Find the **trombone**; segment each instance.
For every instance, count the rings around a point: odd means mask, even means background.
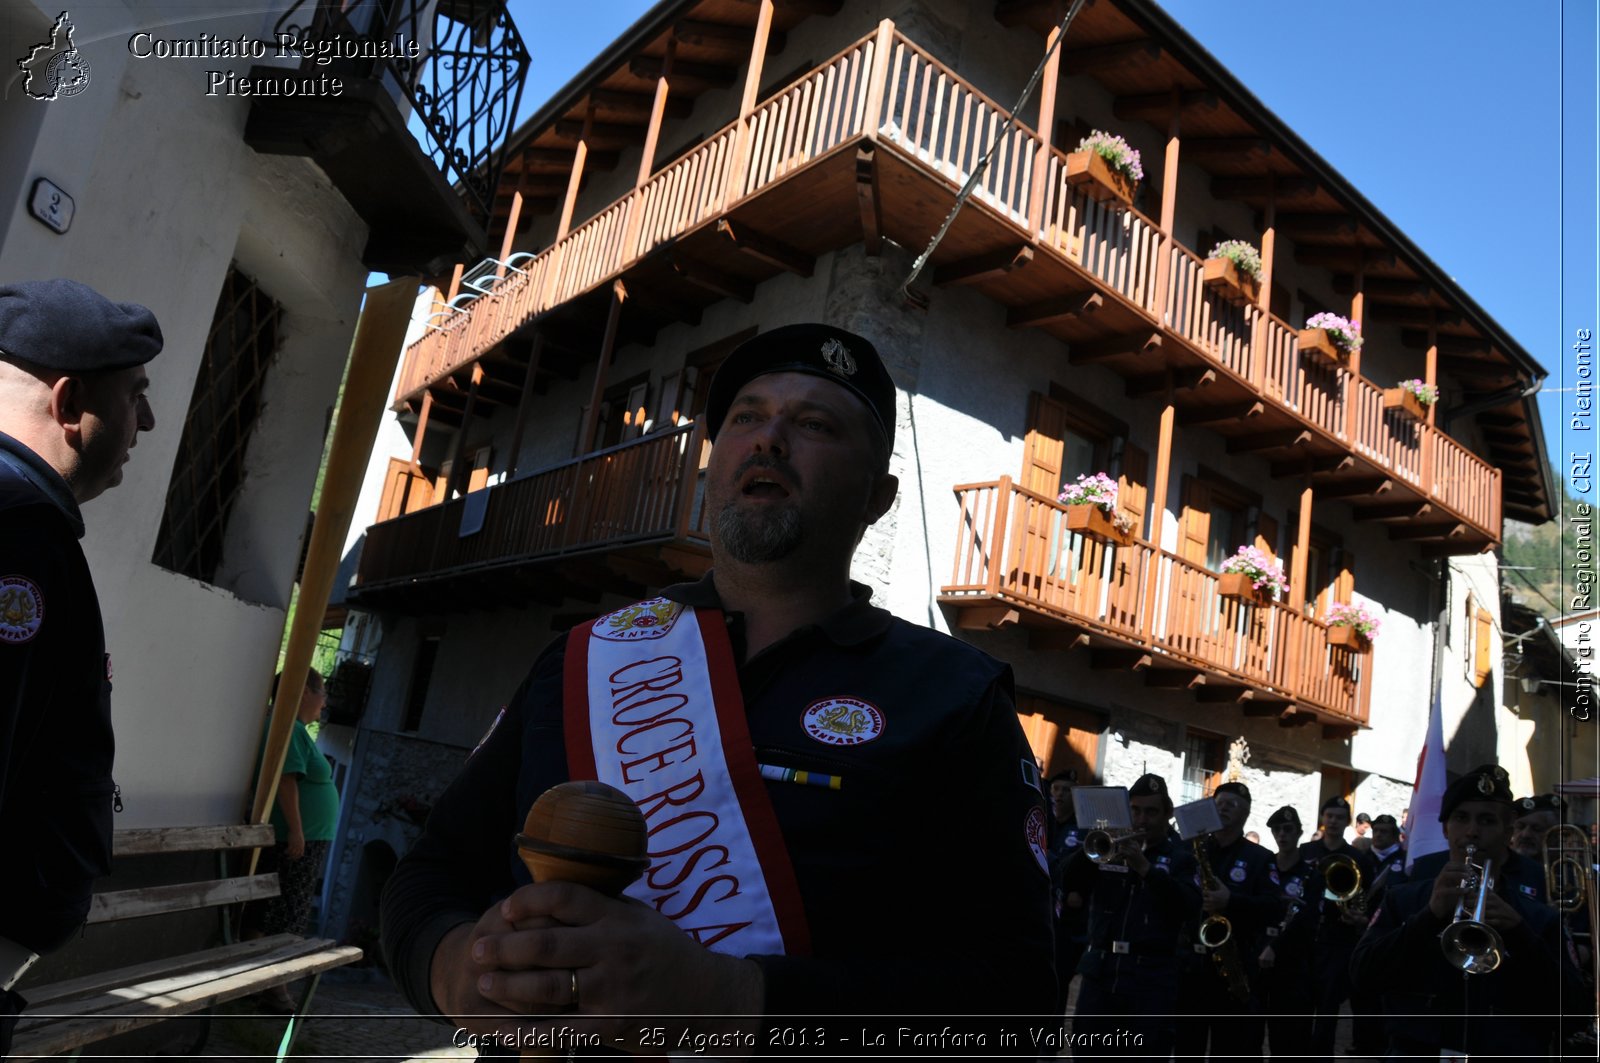
[[[1461,885],[1464,894],[1459,900],[1452,922],[1439,936],[1446,961],[1466,974],[1487,974],[1499,968],[1504,956],[1504,943],[1498,931],[1484,921],[1487,898],[1495,883],[1491,875],[1492,860],[1486,858],[1481,864],[1473,862],[1477,847],[1470,845],[1466,848],[1465,860],[1467,871]],[[1471,911],[1466,910],[1467,894],[1475,892],[1476,896]]]

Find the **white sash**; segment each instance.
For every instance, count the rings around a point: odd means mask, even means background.
[[[657,597],[574,628],[566,652],[564,712],[568,764],[572,779],[594,778],[621,789],[640,806],[648,826],[650,869],[625,892],[661,912],[706,947],[735,956],[808,953],[808,935],[793,871],[754,756],[723,615]]]

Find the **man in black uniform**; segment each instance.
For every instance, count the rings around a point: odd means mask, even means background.
[[[1555,1043],[1561,1006],[1583,1008],[1580,978],[1564,963],[1559,921],[1553,909],[1530,898],[1500,874],[1521,858],[1509,850],[1512,799],[1506,774],[1500,767],[1486,763],[1454,781],[1443,794],[1440,816],[1448,846],[1447,863],[1436,875],[1413,880],[1391,889],[1354,952],[1353,975],[1357,983],[1382,993],[1388,1018],[1389,1050],[1394,1054],[1439,1059],[1442,1051],[1522,1058],[1542,1057]],[[1469,974],[1447,961],[1440,938],[1463,900],[1470,913],[1478,891],[1465,891],[1467,846],[1475,846],[1474,864],[1487,863],[1494,886],[1486,896],[1483,920],[1501,938],[1500,964],[1489,973]]]
[[[1088,946],[1080,963],[1081,982],[1072,1032],[1080,1044],[1086,1035],[1113,1035],[1120,1030],[1143,1036],[1143,1043],[1135,1054],[1166,1060],[1173,1050],[1178,971],[1177,946],[1184,927],[1199,911],[1199,892],[1193,881],[1193,859],[1184,845],[1168,832],[1173,805],[1165,782],[1159,775],[1145,774],[1128,790],[1134,830],[1142,832],[1119,843],[1112,859],[1096,864],[1079,848],[1069,862],[1064,876],[1067,887],[1088,896]],[[1129,1054],[1125,1048],[1117,1048],[1117,1056]]]
[[[1087,914],[1085,896],[1065,888],[1063,873],[1069,859],[1081,846],[1082,832],[1076,822],[1071,790],[1078,782],[1076,769],[1066,769],[1052,775],[1048,782],[1048,795],[1051,807],[1048,842],[1049,862],[1055,910],[1055,964],[1058,985],[1057,1014],[1064,1015],[1070,986],[1086,944]]]
[[[1314,898],[1320,896],[1323,884],[1310,863],[1302,856],[1299,843],[1304,831],[1297,810],[1286,804],[1272,814],[1266,822],[1278,848],[1274,864],[1286,909],[1278,923],[1266,929],[1266,943],[1257,959],[1261,974],[1256,985],[1266,1017],[1267,1044],[1272,1056],[1300,1055],[1309,1041],[1313,1002],[1312,975],[1313,942],[1318,915]]]
[[[1563,805],[1562,799],[1556,794],[1548,793],[1520,799],[1515,804],[1510,848],[1522,856],[1542,864],[1544,859],[1543,844],[1546,833],[1560,822]]]
[[[1213,1059],[1238,1059],[1259,1056],[1265,1029],[1259,998],[1254,991],[1258,957],[1266,941],[1265,929],[1280,922],[1283,908],[1274,858],[1268,849],[1244,839],[1242,831],[1250,812],[1251,795],[1244,783],[1230,782],[1218,785],[1213,795],[1223,827],[1206,838],[1203,845],[1216,888],[1202,886],[1198,867],[1194,877],[1202,892],[1202,912],[1189,933],[1190,951],[1185,955],[1177,1010],[1182,1016],[1178,1024],[1176,1054],[1201,1059],[1209,1052]],[[1227,918],[1231,928],[1227,941],[1215,949],[1200,941],[1200,921],[1212,915]]]
[[[1316,993],[1315,1014],[1312,1026],[1311,1053],[1325,1060],[1332,1057],[1337,1024],[1342,1006],[1350,994],[1349,964],[1351,952],[1369,918],[1361,902],[1341,905],[1324,894],[1314,900],[1319,912],[1313,959],[1313,985]],[[1363,890],[1373,882],[1371,858],[1345,841],[1345,833],[1350,824],[1350,806],[1342,797],[1329,796],[1320,810],[1321,837],[1302,846],[1301,853],[1325,881],[1328,860],[1352,860],[1360,874]]]
[[[392,971],[413,1006],[485,1034],[559,1029],[524,1017],[561,1013],[560,1025],[646,1050],[679,1048],[682,1033],[715,1034],[725,1046],[837,1051],[836,1030],[817,1020],[775,1045],[750,1016],[1048,1014],[1055,999],[1044,803],[1032,755],[1015,718],[1010,669],[962,642],[909,624],[870,604],[870,589],[847,578],[861,534],[891,506],[898,482],[887,471],[895,419],[895,386],[870,342],[825,325],[793,325],[754,337],[728,356],[708,392],[707,422],[715,442],[705,482],[715,569],[702,580],[574,629],[548,646],[486,739],[436,804],[419,842],[392,874],[382,903],[384,949]],[[620,901],[567,882],[532,884],[511,843],[535,797],[583,770],[622,787],[639,803],[651,831],[651,867]],[[912,818],[903,814],[906,788],[930,777],[945,779]],[[629,652],[648,656],[613,672],[605,656]],[[729,791],[718,810],[697,810],[704,794]],[[704,653],[666,659],[670,638]],[[699,814],[710,837],[684,836]],[[770,894],[774,921],[753,906]],[[610,729],[646,719],[612,742]],[[616,751],[639,756],[616,770]]]
[[[113,795],[110,669],[94,585],[78,540],[85,533],[78,507],[118,483],[138,432],[153,428],[144,364],[160,351],[163,339],[153,315],[141,305],[113,303],[77,281],[53,280],[0,286],[0,851],[5,853],[5,872],[0,875],[0,1056],[8,1049],[17,1016],[26,1001],[12,988],[38,955],[62,945],[86,918],[92,880],[109,871]]]
[[[1372,877],[1363,881],[1363,901],[1357,908],[1358,913],[1364,912],[1369,916],[1381,906],[1386,891],[1407,880],[1405,869],[1406,850],[1400,843],[1398,823],[1392,815],[1382,813],[1371,820],[1370,847],[1366,852]],[[1381,1002],[1376,993],[1351,985],[1349,997],[1352,1019],[1352,1051],[1357,1055],[1382,1056],[1386,1042],[1381,1013]]]

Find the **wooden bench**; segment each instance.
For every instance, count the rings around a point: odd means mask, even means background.
[[[310,978],[287,1022],[277,1056],[281,1060],[288,1054],[322,972],[361,959],[361,949],[287,934],[234,943],[225,932],[222,946],[46,985],[18,987],[29,1003],[17,1028],[9,1060],[35,1059],[66,1053],[77,1056],[85,1046],[122,1033],[305,978]],[[227,877],[224,854],[227,850],[271,847],[274,839],[271,825],[165,828],[119,831],[113,835],[113,858],[215,850],[221,877],[198,882],[97,893],[92,899],[87,923],[96,924],[267,899],[279,893],[277,874]]]

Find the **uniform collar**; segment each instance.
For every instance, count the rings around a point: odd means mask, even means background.
[[[0,431],[0,463],[12,468],[20,476],[32,484],[63,513],[77,538],[82,538],[85,530],[79,506],[64,478],[28,446]]]
[[[887,630],[893,618],[891,613],[871,605],[872,588],[852,580],[850,586],[852,602],[812,626],[837,645],[847,647],[861,644]],[[661,592],[664,597],[691,607],[724,610],[714,583],[714,571],[708,571],[700,580],[669,586]],[[728,612],[729,618],[742,618],[742,613]]]
[[[1379,850],[1374,847],[1371,851],[1373,856],[1381,860],[1386,860],[1393,856],[1400,855],[1404,855],[1402,846],[1398,843],[1385,850]]]

